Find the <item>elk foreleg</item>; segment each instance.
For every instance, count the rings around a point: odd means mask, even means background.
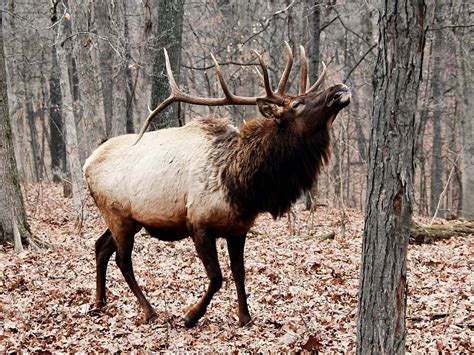
[[[134,233],[117,233],[113,235],[117,246],[116,262],[122,273],[127,283],[134,294],[136,296],[139,303],[145,314],[145,322],[149,322],[156,319],[157,315],[153,308],[145,297],[135,278],[132,263],[131,257],[134,241]]]
[[[96,308],[100,310],[105,306],[106,302],[106,273],[108,262],[111,256],[116,250],[116,246],[111,233],[108,228],[102,235],[95,243],[96,269]]]
[[[248,308],[246,291],[245,290],[245,279],[244,256],[244,249],[246,237],[244,234],[243,236],[227,237],[227,245],[231,264],[231,268],[237,291],[238,301],[239,321],[239,325],[243,326],[249,323],[251,319]]]
[[[216,238],[205,233],[196,233],[194,240],[197,253],[203,263],[210,282],[207,290],[200,300],[195,305],[190,308],[185,317],[185,326],[190,327],[194,326],[200,318],[204,315],[209,304],[213,296],[222,286],[222,275],[218,259],[216,245]]]

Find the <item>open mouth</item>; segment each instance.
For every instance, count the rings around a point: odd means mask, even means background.
[[[337,103],[343,106],[345,106],[349,103],[351,98],[351,94],[349,89],[345,84],[342,88],[335,92],[334,92],[328,105],[329,106],[331,106]]]

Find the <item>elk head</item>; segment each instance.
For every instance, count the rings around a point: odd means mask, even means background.
[[[293,122],[295,127],[310,133],[321,128],[325,125],[331,125],[338,112],[350,103],[351,95],[348,87],[343,84],[339,84],[322,91],[317,91],[323,80],[326,73],[326,65],[322,62],[323,70],[317,81],[307,90],[308,72],[308,60],[303,46],[300,46],[301,52],[301,67],[299,92],[297,96],[285,95],[285,89],[293,63],[293,52],[286,41],[285,46],[288,56],[287,62],[276,91],[272,89],[266,65],[261,55],[255,51],[260,63],[262,73],[258,72],[262,79],[265,89],[266,95],[261,97],[250,97],[234,95],[229,89],[224,79],[218,62],[211,52],[211,57],[214,62],[217,76],[225,96],[221,98],[207,98],[186,94],[179,88],[175,81],[166,49],[164,49],[166,69],[171,91],[171,95],[149,114],[140,132],[135,144],[139,141],[147,129],[152,119],[170,104],[174,102],[182,102],[199,105],[213,106],[234,105],[257,105],[262,115],[267,118],[275,120],[279,126],[285,126]]]

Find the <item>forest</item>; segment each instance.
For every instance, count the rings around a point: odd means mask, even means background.
[[[0,21],[0,353],[35,352],[142,352],[156,351],[231,352],[302,351],[320,353],[474,353],[474,130],[472,66],[474,57],[472,39],[474,8],[468,0],[96,0],[3,0]]]

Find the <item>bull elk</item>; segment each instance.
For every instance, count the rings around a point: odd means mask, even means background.
[[[314,85],[307,89],[307,75],[308,61],[302,46],[299,93],[296,97],[284,93],[293,62],[293,53],[286,43],[288,59],[276,91],[273,91],[265,63],[260,54],[255,52],[258,58],[266,96],[258,97],[237,96],[230,91],[223,77],[219,65],[213,56],[217,77],[224,93],[224,98],[207,98],[186,94],[176,84],[170,66],[168,54],[165,49],[166,70],[172,94],[150,113],[139,135],[129,134],[110,139],[95,150],[85,163],[84,172],[89,189],[108,227],[95,244],[96,266],[96,308],[101,309],[106,304],[106,268],[111,255],[115,252],[117,264],[145,314],[145,321],[156,319],[156,313],[142,292],[134,276],[131,257],[135,234],[143,227],[152,236],[165,241],[176,241],[191,236],[210,282],[207,290],[199,301],[185,314],[185,326],[193,326],[204,315],[212,297],[222,286],[222,278],[216,247],[216,237],[226,238],[238,299],[239,326],[251,322],[245,289],[244,248],[247,233],[260,213],[268,212],[275,218],[284,214],[303,192],[311,187],[322,165],[328,161],[330,153],[330,130],[337,113],[349,104],[351,96],[347,86],[340,84],[318,91],[326,71],[324,64],[322,73]],[[262,116],[244,122],[240,128],[233,127],[226,119],[208,118],[195,119],[182,127],[144,133],[152,119],[172,102],[182,102],[199,105],[215,106],[228,105],[257,105]]]

